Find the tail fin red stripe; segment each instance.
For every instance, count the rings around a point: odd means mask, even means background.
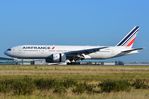
[[[134,43],[135,39],[136,38],[133,39],[129,42],[127,46],[130,46]]]

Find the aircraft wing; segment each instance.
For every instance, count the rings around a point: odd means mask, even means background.
[[[84,55],[88,54],[99,51],[99,50],[107,48],[108,47],[101,47],[97,48],[94,48],[81,50],[73,51],[67,52],[65,53],[66,57],[77,57],[79,55],[86,54]]]

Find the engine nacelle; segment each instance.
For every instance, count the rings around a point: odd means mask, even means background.
[[[46,57],[46,62],[49,63],[54,63],[65,62],[66,60],[66,55],[61,53],[55,53],[57,54],[53,54],[47,58]]]

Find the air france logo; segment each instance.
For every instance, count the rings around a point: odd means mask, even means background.
[[[23,49],[55,49],[55,47],[48,47],[38,46],[32,47],[34,46],[24,46]]]

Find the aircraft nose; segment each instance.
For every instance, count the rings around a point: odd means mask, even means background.
[[[9,52],[7,50],[3,53],[8,56],[9,56]]]
[[[11,54],[10,50],[11,51],[12,50],[8,49],[4,52],[5,55],[10,56]]]

